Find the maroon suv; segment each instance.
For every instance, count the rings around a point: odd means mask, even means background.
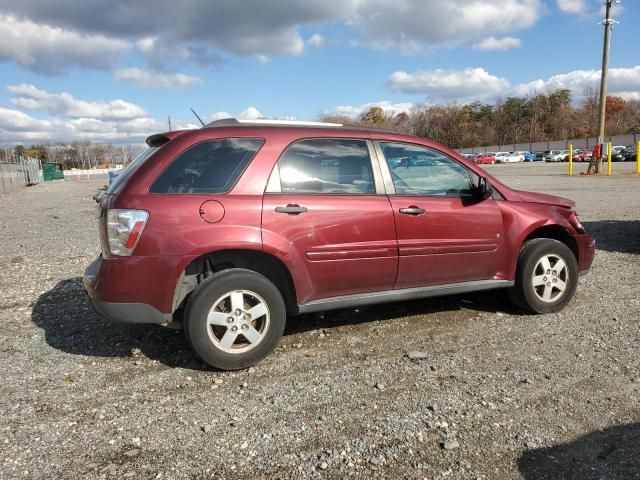
[[[230,119],[215,122],[201,129],[158,134],[147,138],[148,150],[125,169],[99,200],[101,255],[85,270],[84,283],[96,309],[107,318],[127,322],[167,324],[181,317],[190,345],[205,362],[220,369],[241,369],[260,361],[276,347],[289,315],[362,305],[506,287],[519,307],[541,314],[560,310],[573,298],[580,273],[589,269],[594,256],[594,242],[578,221],[572,200],[511,189],[453,151],[422,138],[366,128],[299,122],[243,122]]]

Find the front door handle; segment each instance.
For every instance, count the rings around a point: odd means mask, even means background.
[[[279,206],[274,209],[278,213],[283,213],[293,215],[297,215],[301,213],[304,213],[308,211],[306,207],[300,206],[296,204],[289,204],[285,207]]]
[[[406,208],[401,208],[400,207],[399,212],[403,214],[416,216],[419,215],[423,214],[427,211],[424,211],[426,210],[416,206],[411,206]]]

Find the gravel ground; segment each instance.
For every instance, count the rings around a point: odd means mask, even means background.
[[[147,479],[212,478],[407,478],[502,479],[519,478],[640,479],[640,214],[639,177],[628,175],[605,178],[563,177],[564,165],[490,165],[490,170],[514,187],[554,193],[576,199],[585,225],[597,236],[598,253],[591,273],[583,277],[575,301],[559,314],[528,316],[512,308],[500,291],[294,317],[278,350],[255,368],[233,374],[210,371],[190,353],[182,332],[153,326],[110,324],[93,311],[82,289],[81,274],[99,250],[91,197],[100,182],[71,182],[37,186],[0,197],[0,358],[3,365],[0,402],[0,478],[124,478]],[[614,171],[631,170],[629,165],[616,165]]]

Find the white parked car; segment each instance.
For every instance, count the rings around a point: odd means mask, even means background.
[[[509,162],[508,158],[510,154],[508,153],[510,152],[497,152],[495,155],[496,163],[507,163]]]
[[[508,157],[508,161],[511,163],[516,162],[524,162],[525,158],[525,153],[527,152],[521,151],[517,151],[515,152],[510,152]]]

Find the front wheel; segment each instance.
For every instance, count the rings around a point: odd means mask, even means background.
[[[265,277],[253,271],[242,269],[229,269],[215,274],[200,285],[189,301],[185,314],[185,331],[188,340],[193,349],[207,364],[222,370],[234,370],[246,368],[262,360],[275,349],[283,333],[286,321],[286,310],[283,298],[277,287]]]
[[[576,259],[572,251],[564,244],[556,240],[542,238],[528,241],[521,250],[518,260],[515,285],[510,292],[511,299],[519,306],[534,313],[550,313],[559,311],[570,302],[576,291],[578,280],[578,267]]]

